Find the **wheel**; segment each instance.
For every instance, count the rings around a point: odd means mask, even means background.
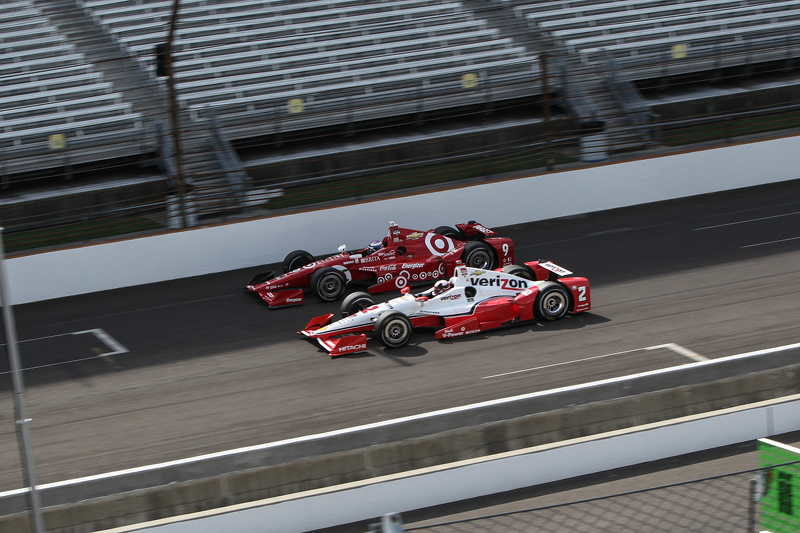
[[[319,300],[328,302],[338,300],[344,294],[346,286],[346,281],[343,275],[337,270],[331,267],[325,267],[316,271],[311,278],[310,288]]]
[[[389,311],[380,315],[376,322],[373,337],[379,337],[380,341],[388,348],[398,348],[406,344],[410,338],[412,330],[412,326],[409,320],[405,315],[398,311]]]
[[[539,286],[539,293],[534,304],[534,314],[538,319],[550,321],[556,320],[562,317],[566,314],[569,304],[569,297],[567,291],[560,285],[554,282],[547,282]]]
[[[304,250],[297,250],[288,254],[283,261],[283,272],[286,273],[302,267],[315,261],[315,259],[310,253]]]
[[[343,318],[352,315],[375,304],[374,299],[368,293],[362,292],[354,292],[345,297],[341,306],[341,314]]]
[[[530,268],[526,266],[514,265],[507,265],[502,268],[502,271],[507,274],[509,274],[526,279],[533,281],[536,281],[536,276],[531,272]]]
[[[479,268],[487,270],[492,270],[496,268],[495,263],[495,257],[493,251],[489,245],[483,242],[473,241],[465,244],[462,256],[462,261],[466,266],[474,268]]]
[[[453,238],[462,241],[468,240],[461,230],[448,226],[441,226],[434,229],[433,232],[437,234]]]

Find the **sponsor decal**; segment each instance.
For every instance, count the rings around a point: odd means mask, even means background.
[[[541,266],[555,273],[560,276],[566,276],[572,274],[572,272],[564,268],[554,264],[548,261],[549,262],[540,263],[540,267]]]
[[[414,240],[418,239],[423,236],[423,234],[419,232],[415,232],[407,235],[406,239],[409,240]]]
[[[287,298],[286,301],[288,303],[293,303],[302,302],[302,298]]]
[[[444,263],[440,263],[438,270],[440,276],[444,276],[446,273],[446,269]]]
[[[462,267],[460,270],[462,276],[465,277],[467,276],[467,272],[466,268]]]
[[[488,236],[493,234],[494,236],[495,232],[491,230],[480,224],[474,224],[473,226],[479,231],[483,233]]]
[[[399,275],[395,280],[395,285],[398,289],[402,289],[403,288],[408,284],[408,280],[407,276]]]
[[[418,263],[403,263],[401,266],[402,269],[414,269],[423,268],[425,265],[425,263],[420,262]]]
[[[444,338],[457,337],[480,332],[480,329],[467,330],[463,327],[458,331],[451,331],[453,330],[443,332],[442,337]]]
[[[328,328],[328,326],[324,326],[320,328],[316,331],[326,331]]]
[[[526,289],[528,285],[527,281],[515,279],[516,278],[502,278],[499,276],[491,279],[487,277],[481,278],[470,278],[470,284],[478,286],[498,287],[498,288],[506,290],[519,290]]]
[[[363,344],[357,344],[345,346],[337,347],[336,350],[340,352],[363,350],[367,348],[366,344],[362,343]]]
[[[391,273],[387,273],[385,276],[381,276],[377,278],[377,282],[380,283],[393,279],[393,275]]]
[[[446,295],[439,298],[443,301],[453,300],[457,300],[461,298],[462,294],[454,294],[450,295]]]
[[[471,274],[474,276],[480,276],[486,272],[487,271],[481,270],[476,270]]]
[[[427,233],[425,236],[425,243],[428,250],[430,252],[434,255],[441,256],[455,249],[455,246],[451,238],[433,233]]]
[[[395,271],[398,267],[395,263],[390,265],[381,265],[379,268],[380,271],[386,271],[391,272]],[[405,268],[405,266],[402,267]]]

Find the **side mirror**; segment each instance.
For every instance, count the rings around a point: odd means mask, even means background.
[[[346,250],[346,246],[347,245],[343,244],[338,247],[338,251],[341,253],[344,253]]]

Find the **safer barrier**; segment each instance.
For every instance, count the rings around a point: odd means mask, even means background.
[[[280,261],[298,242],[315,253],[334,252],[341,243],[353,247],[369,243],[392,219],[400,224],[424,229],[476,219],[492,228],[789,180],[800,178],[794,155],[800,151],[800,135],[769,140],[585,168],[532,175],[528,177],[470,185],[440,191],[358,203],[347,206],[194,229],[154,236],[10,258],[7,271],[11,284],[11,303],[18,304],[256,266]]]

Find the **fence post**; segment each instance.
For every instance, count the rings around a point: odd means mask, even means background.
[[[381,516],[381,529],[382,533],[403,533],[403,523],[401,515],[398,513],[389,513]]]

